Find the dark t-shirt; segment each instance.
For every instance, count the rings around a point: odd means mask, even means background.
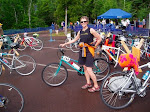
[[[92,42],[93,42],[93,40],[94,36],[90,33],[90,28],[88,28],[84,31],[81,30],[80,33],[80,42],[83,42],[89,44]]]

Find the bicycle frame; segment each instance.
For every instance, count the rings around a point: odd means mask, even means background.
[[[27,44],[27,45],[31,47],[31,49],[33,45],[34,46],[39,45],[37,43],[34,45],[32,44],[34,39],[35,41],[36,39],[32,37],[24,37],[22,43],[23,45],[24,40]]]
[[[129,79],[128,77],[127,82],[126,80],[123,82],[122,83],[119,87],[121,87],[123,88],[119,91],[124,92],[130,93],[128,92],[133,93],[138,93],[139,94],[143,92],[149,84],[150,83],[146,83],[149,81],[150,75],[148,77],[139,88],[138,84],[136,83],[137,81],[136,80],[136,76],[134,72],[134,69],[132,68],[130,73],[128,75]],[[124,89],[126,85],[127,85],[131,78],[131,81],[133,79],[136,89],[135,90],[131,89]],[[149,67],[150,69],[150,62],[147,62],[149,63],[139,66],[139,68]]]
[[[10,65],[4,61],[3,62],[3,58],[0,58],[0,62],[7,66],[10,70],[11,68],[11,70],[20,68],[25,67],[25,64],[23,63],[19,60],[17,58],[15,55],[15,54],[4,53],[0,53],[1,56],[12,56],[12,60]],[[16,60],[21,64],[19,66],[15,67],[13,66],[14,64],[15,59]]]
[[[82,74],[84,74],[84,72],[77,69],[68,62],[72,61],[78,63],[78,61],[70,58],[66,56],[61,56],[60,63],[59,61],[59,66],[55,74],[57,74],[59,71],[63,61],[65,63],[68,65],[78,72]]]
[[[126,53],[124,51],[120,49],[120,46],[119,48],[107,46],[106,45],[102,45],[102,50],[104,50],[108,55],[109,56],[115,61],[114,69],[116,66],[117,66],[119,57],[120,55],[119,56],[120,51],[124,53]],[[108,50],[110,49],[114,49],[116,51],[117,49],[117,57],[115,58],[112,54],[107,51]],[[114,55],[115,55],[115,54],[114,53]]]
[[[73,59],[66,56],[62,56],[59,63],[59,66],[56,72],[55,73],[55,77],[59,71],[63,61],[65,63],[68,65],[78,72],[79,73],[83,75],[84,74],[84,70],[82,69],[79,70],[77,69],[68,62],[72,61],[78,63],[78,61]],[[95,63],[96,68],[97,69],[92,72],[100,72],[100,70],[96,65]]]

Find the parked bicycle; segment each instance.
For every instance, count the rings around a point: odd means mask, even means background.
[[[20,91],[19,89],[14,86],[10,84],[4,83],[0,83],[0,112],[22,112],[24,105],[24,99],[23,95]]]
[[[74,43],[67,45],[65,46],[70,49],[74,52],[77,53],[75,52],[79,52],[80,48],[79,45],[80,39]],[[66,38],[65,43],[71,40],[73,40],[76,35],[76,32],[74,32],[74,37],[70,37],[72,36],[69,34],[67,36],[67,40]]]
[[[42,49],[43,47],[43,42],[39,39],[32,37],[27,36],[27,33],[24,33],[24,35],[23,39],[19,38],[18,41],[19,45],[20,43],[20,48],[19,46],[18,50],[22,50],[21,51],[26,49],[26,47],[30,47],[30,48],[35,50],[38,51]]]
[[[62,55],[59,63],[51,63],[45,66],[43,70],[42,71],[42,79],[47,85],[54,86],[59,86],[61,85],[67,80],[68,76],[68,72],[67,68],[61,63],[63,62],[68,65],[76,71],[78,72],[78,75],[84,75],[84,70],[82,66],[80,67],[77,65],[78,61],[71,58],[67,56],[63,55],[63,57]],[[94,64],[93,70],[96,75],[97,79],[97,81],[101,81],[102,80],[109,74],[110,68],[110,67],[106,60],[105,60],[101,58],[96,58],[98,59],[95,59],[93,64]],[[63,54],[64,54],[64,50],[60,48],[60,52]]]
[[[100,93],[102,100],[104,103],[106,105],[111,108],[116,109],[121,109],[126,107],[133,102],[134,99],[136,94],[140,96],[140,97],[144,97],[146,94],[146,90],[150,85],[149,81],[150,75],[150,71],[147,71],[146,74],[143,75],[142,81],[136,77],[135,71],[132,67],[129,72],[124,72],[120,71],[114,72],[107,76],[104,80],[101,86]],[[139,68],[143,68],[146,67],[150,68],[150,61],[149,63],[139,66]]]
[[[15,54],[15,52],[12,53],[14,54],[6,53],[0,53],[0,63],[1,61],[0,66],[0,75],[2,72],[2,64],[3,64],[10,69],[10,74],[12,70],[16,70],[20,75],[29,75],[34,72],[35,68],[36,68],[36,64],[35,61],[31,56],[27,55],[20,55],[18,58]],[[12,49],[16,47],[17,44],[15,43],[14,43],[10,44],[10,45]],[[9,58],[9,62],[8,60]]]

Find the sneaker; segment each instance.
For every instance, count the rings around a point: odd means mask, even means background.
[[[100,91],[100,87],[98,86],[97,88],[93,87],[87,90],[90,92],[95,92]]]
[[[92,84],[86,84],[80,88],[85,89],[92,87]]]

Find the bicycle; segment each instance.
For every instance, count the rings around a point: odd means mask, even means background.
[[[20,45],[21,46],[17,49],[22,51],[26,49],[26,47],[30,47],[30,48],[35,50],[38,51],[42,49],[43,47],[43,42],[39,39],[32,37],[27,36],[27,33],[24,33],[24,35],[23,39],[19,38],[18,41],[18,42]]]
[[[3,112],[22,112],[24,105],[24,99],[23,95],[20,91],[19,89],[14,86],[10,84],[4,83],[0,83],[0,111]]]
[[[31,56],[27,55],[20,55],[18,58],[15,54],[15,51],[13,54],[9,53],[0,53],[0,63],[1,61],[0,66],[0,76],[2,72],[2,64],[3,64],[11,70],[10,72],[10,74],[12,70],[17,70],[15,71],[21,75],[29,75],[34,72],[35,68],[36,68],[36,64],[35,61]],[[10,44],[12,49],[16,47],[17,44],[13,43],[11,44]],[[8,57],[12,57],[13,58],[8,58]],[[10,61],[6,60],[9,59],[10,59]]]
[[[147,37],[143,39],[145,40],[145,41],[143,45],[143,49],[141,49],[141,53],[140,57],[144,59],[148,58],[146,59],[150,60],[150,38]]]
[[[78,63],[78,61],[71,58],[67,56],[63,55],[61,58],[59,63],[51,63],[45,66],[42,71],[42,79],[47,85],[52,86],[59,86],[61,85],[67,80],[68,76],[68,72],[67,68],[61,63],[63,62],[68,65],[76,71],[78,72],[78,75],[84,75],[84,70],[82,66],[80,67],[77,65],[75,66],[72,64],[77,63]],[[109,74],[110,68],[110,67],[106,60],[105,60],[101,58],[96,58],[98,59],[94,59],[94,63],[92,64],[94,64],[93,71],[96,75],[97,79],[97,81],[101,81],[102,80]],[[60,52],[63,54],[65,54],[64,53],[63,49],[60,49]]]
[[[113,109],[122,109],[126,107],[133,102],[134,98],[136,94],[140,96],[140,97],[144,97],[146,94],[146,88],[150,86],[150,83],[148,82],[150,77],[150,74],[144,82],[137,78],[133,68],[131,68],[130,71],[126,72],[119,71],[115,72],[113,72],[105,78],[103,82],[102,83],[100,91],[100,95],[105,105]],[[149,63],[139,66],[139,68],[143,68],[146,67],[150,68],[150,61]]]
[[[117,47],[110,47],[110,46],[102,45],[102,51],[101,52],[103,52],[105,55],[102,56],[106,56],[105,59],[109,60],[108,56],[111,57],[111,58],[113,61],[115,65],[114,65],[114,69],[118,65],[118,60],[121,53],[124,54],[125,52],[120,47],[117,48]],[[112,51],[107,51],[111,49],[111,50],[114,50],[115,51],[115,53],[112,52]],[[107,55],[106,55],[107,54]]]
[[[72,50],[72,52],[78,53],[80,49],[79,44],[80,43],[80,39],[78,40],[74,43],[67,45],[66,44],[66,48],[68,48]],[[76,32],[74,32],[74,37],[71,37],[71,34],[67,34],[67,40],[66,38],[65,43],[71,41],[69,40],[73,40],[76,36]]]

